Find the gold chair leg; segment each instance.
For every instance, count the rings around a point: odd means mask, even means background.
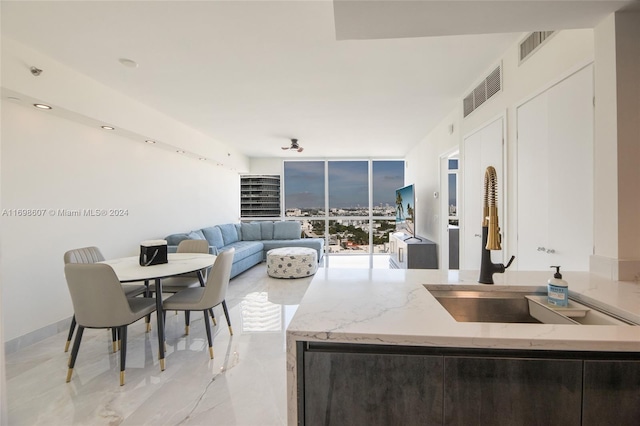
[[[115,341],[113,341],[112,344],[112,348],[114,353],[116,353],[118,349],[117,348],[118,343]]]
[[[151,330],[151,324],[152,323],[148,322],[146,324],[146,331],[148,334]]]
[[[189,335],[189,327],[187,324],[185,327],[185,335]]]
[[[69,347],[71,342],[70,340],[67,340],[65,346],[64,351],[65,353],[68,352]]]
[[[215,318],[215,317],[212,318],[213,322],[213,325],[216,326],[217,326],[217,322]]]
[[[73,372],[73,368],[69,368],[67,373],[66,382],[69,383],[71,379]]]
[[[210,358],[213,359],[214,359],[214,355],[213,348],[211,347],[209,347]]]
[[[228,328],[231,336],[232,334],[233,336],[233,331],[231,326],[228,326]]]
[[[164,371],[165,369],[165,360],[163,359],[158,360],[160,361],[160,365],[161,371]]]
[[[120,374],[120,386],[123,386],[125,383],[125,371],[121,371]]]

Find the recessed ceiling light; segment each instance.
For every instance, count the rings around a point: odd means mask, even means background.
[[[126,58],[120,58],[119,61],[123,66],[130,68],[137,68],[138,66],[138,64],[134,61],[130,59]]]
[[[185,151],[181,150],[177,150],[176,152],[180,154],[185,154]]]
[[[52,107],[48,105],[36,103],[37,104],[33,104],[33,106],[40,109],[44,109],[48,110],[52,109]]]
[[[145,140],[146,143],[151,144],[155,144],[156,142],[157,141],[149,140]]]
[[[101,126],[102,129],[109,130],[115,130],[115,128],[110,126],[108,126],[104,125],[106,126]]]

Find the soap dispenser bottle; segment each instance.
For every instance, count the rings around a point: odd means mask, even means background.
[[[553,305],[559,307],[568,307],[568,283],[564,280],[562,278],[560,271],[560,266],[549,266],[556,269],[553,278],[548,280],[548,304]]]

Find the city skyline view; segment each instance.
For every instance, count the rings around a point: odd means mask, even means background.
[[[286,210],[296,209],[305,210],[325,208],[325,161],[286,161],[284,167],[284,197]],[[368,173],[368,161],[363,160],[355,161],[329,161],[327,166],[328,170],[328,186],[329,209],[349,209],[368,208],[369,202]],[[395,205],[395,190],[404,186],[404,161],[398,160],[383,161],[374,160],[372,164],[372,196],[373,206]]]

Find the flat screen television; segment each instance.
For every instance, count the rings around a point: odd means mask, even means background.
[[[402,231],[411,237],[416,238],[415,231],[415,196],[414,185],[412,184],[403,187],[396,190],[396,231]]]

